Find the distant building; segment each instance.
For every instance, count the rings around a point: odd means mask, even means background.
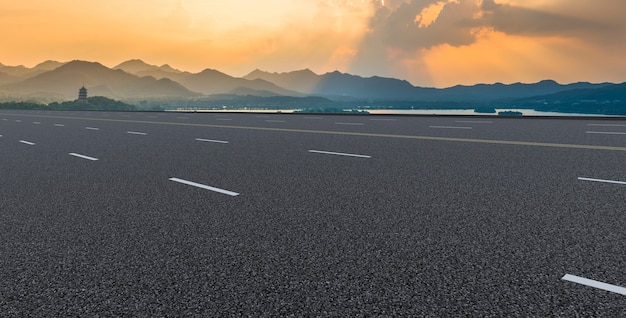
[[[87,90],[84,86],[79,89],[78,101],[83,102],[87,102],[88,95],[87,94]]]

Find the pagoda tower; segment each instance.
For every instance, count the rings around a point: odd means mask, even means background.
[[[78,100],[78,101],[83,102],[87,102],[87,90],[84,86],[79,89]]]

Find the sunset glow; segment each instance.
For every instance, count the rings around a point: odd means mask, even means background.
[[[565,83],[579,81],[626,82],[626,19],[626,2],[615,0],[594,1],[538,0],[527,1],[507,0],[438,0],[428,1],[406,0],[328,0],[206,1],[202,0],[106,1],[16,1],[0,0],[0,36],[3,40],[0,64],[32,66],[46,60],[68,61],[76,59],[100,62],[110,67],[129,59],[141,59],[151,64],[168,64],[178,69],[197,72],[207,68],[216,69],[234,76],[242,76],[257,68],[273,72],[283,72],[308,68],[319,74],[336,70],[364,76],[376,75],[406,79],[415,85],[445,87],[458,84],[529,82],[552,79]]]

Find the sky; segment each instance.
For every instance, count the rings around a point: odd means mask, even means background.
[[[198,72],[209,67],[239,78],[256,69],[272,72],[285,72],[307,68],[319,74],[336,70],[362,76],[379,76],[405,79],[417,86],[447,87],[459,84],[533,82],[549,78],[562,83],[582,82],[626,82],[626,0],[251,0],[106,0],[30,0],[24,1],[0,0],[0,64],[31,67],[46,60],[66,61],[77,60],[96,61],[110,67],[130,59],[141,59],[150,64],[168,64],[176,69]]]

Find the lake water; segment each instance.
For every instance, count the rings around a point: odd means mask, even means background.
[[[394,114],[417,115],[487,115],[496,116],[498,113],[477,113],[472,109],[446,109],[442,110],[430,109],[419,109],[403,110],[381,109],[379,110],[373,109],[367,111],[371,114]],[[521,112],[525,116],[597,116],[601,117],[606,115],[596,115],[573,113],[545,112],[528,109],[496,109],[496,112],[505,111],[510,111]]]
[[[371,114],[391,114],[414,115],[456,115],[493,116],[497,116],[497,113],[493,113],[489,114],[485,113],[478,113],[474,112],[474,109],[366,109]],[[496,112],[505,111],[510,111],[521,112],[525,116],[584,116],[605,117],[606,115],[591,114],[571,113],[549,112],[536,111],[531,109],[496,109]],[[292,113],[298,110],[290,109],[283,110],[267,109],[239,109],[217,110],[208,110],[178,109],[168,111],[201,112],[228,112],[239,113],[243,112],[258,113]]]

